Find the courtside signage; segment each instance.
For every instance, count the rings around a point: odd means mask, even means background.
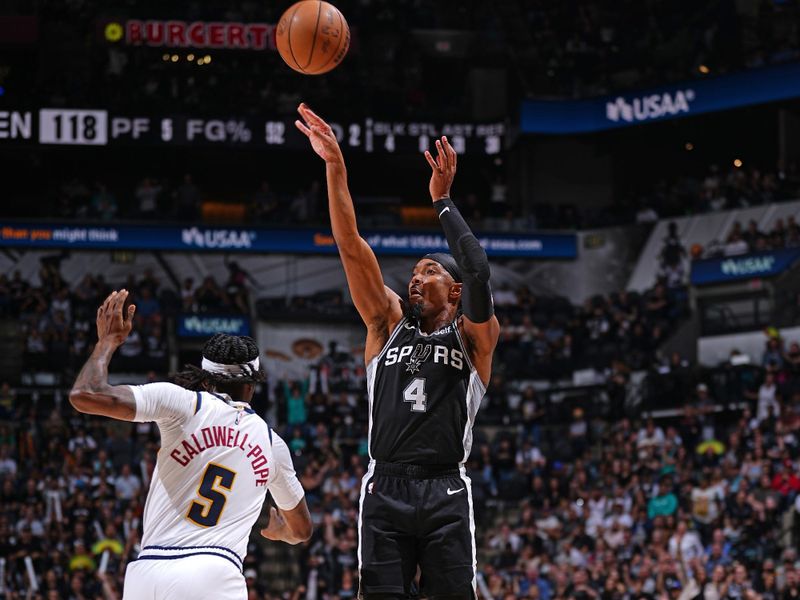
[[[21,222],[0,223],[0,247],[154,250],[223,251],[266,253],[335,254],[337,250],[330,230],[292,229],[187,227],[122,225],[118,226],[102,226]],[[555,258],[574,259],[577,255],[577,243],[575,234],[545,233],[521,234],[485,234],[477,233],[477,237],[489,256],[500,257]],[[446,240],[441,233],[427,231],[374,232],[366,231],[363,236],[378,255],[415,255],[447,250]]]
[[[583,100],[549,101],[526,100],[522,104],[520,124],[522,133],[537,133],[560,134],[586,133],[689,116],[800,97],[800,64],[787,64],[697,80],[692,82],[629,93]]]

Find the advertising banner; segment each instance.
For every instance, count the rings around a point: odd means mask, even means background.
[[[191,315],[179,315],[177,322],[177,334],[181,337],[192,337],[207,338],[219,333],[241,336],[251,335],[250,319],[239,315],[217,315],[193,314]]]
[[[751,70],[646,90],[585,100],[563,101],[547,101],[525,100],[521,106],[521,133],[569,134],[593,132],[675,118],[685,117],[770,102],[800,97],[800,65],[796,63]]]
[[[800,248],[793,248],[746,255],[693,261],[691,268],[691,284],[696,285],[769,277],[779,274],[789,268],[800,256]]]
[[[0,247],[103,249],[217,251],[234,252],[321,254],[335,254],[337,250],[330,230],[215,227],[144,226],[134,225],[106,226],[42,223],[0,222]],[[577,255],[576,235],[572,234],[477,234],[478,238],[489,256],[574,259]],[[442,233],[421,231],[375,232],[366,231],[363,235],[378,255],[417,255],[447,250],[446,240]]]

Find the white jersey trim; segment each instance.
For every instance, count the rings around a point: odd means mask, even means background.
[[[472,445],[473,437],[473,428],[475,419],[486,390],[476,370],[473,369],[470,375],[465,396],[466,414],[466,420],[462,442],[464,450],[464,454],[462,464],[468,460]]]
[[[375,461],[371,459],[368,466],[368,470],[363,477],[359,502],[358,521],[358,539],[357,556],[358,564],[359,582],[362,582],[362,569],[363,565],[362,556],[362,542],[363,538],[362,534],[363,522],[363,507],[368,483],[374,474],[375,465]]]
[[[472,585],[474,594],[477,598],[477,563],[476,540],[476,529],[474,517],[474,509],[472,492],[471,479],[467,476],[465,467],[461,466],[459,469],[460,478],[464,481],[467,492],[469,516],[469,521],[472,557],[472,572],[473,570]]]
[[[480,378],[478,373],[471,360],[459,330],[457,322],[453,323],[457,339],[470,369],[470,377],[468,381],[465,397],[466,413],[467,418],[462,439],[464,454],[462,464],[468,460],[472,445],[474,422],[482,400],[486,392],[486,387]]]

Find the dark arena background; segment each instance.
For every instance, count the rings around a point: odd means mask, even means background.
[[[452,196],[488,252],[501,337],[466,467],[473,483],[478,549],[477,591],[480,599],[595,600],[784,600],[800,598],[800,437],[800,6],[796,0],[338,0],[352,31],[351,47],[341,65],[325,75],[307,76],[289,69],[275,49],[275,26],[289,1],[4,0],[0,13],[0,599],[120,600],[126,567],[139,553],[143,508],[160,441],[157,427],[82,415],[69,406],[68,391],[95,341],[95,310],[111,289],[127,288],[138,308],[133,332],[110,364],[114,384],[165,380],[188,363],[199,364],[201,344],[216,331],[256,337],[268,376],[252,405],[288,443],[316,526],[311,541],[291,547],[251,535],[244,571],[251,600],[356,598],[358,498],[368,456],[363,333],[330,232],[323,165],[293,123],[301,100],[332,122],[346,159],[361,232],[377,254],[388,285],[404,296],[412,267],[421,254],[443,249],[444,239],[427,195],[430,169],[421,153],[445,134],[460,156]]]

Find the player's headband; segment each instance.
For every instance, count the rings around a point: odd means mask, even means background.
[[[215,362],[203,357],[201,363],[201,368],[206,371],[216,374],[226,375],[230,377],[250,377],[259,371],[260,366],[259,356],[246,363],[238,364],[224,364]]]
[[[425,255],[422,259],[428,259],[436,262],[442,266],[453,278],[457,283],[461,283],[462,279],[460,274],[460,270],[453,256],[447,253],[438,252],[436,253],[430,253]]]

